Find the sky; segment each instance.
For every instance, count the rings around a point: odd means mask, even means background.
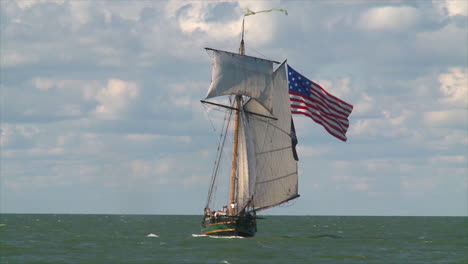
[[[288,9],[288,16],[280,12],[266,13],[245,17],[246,54],[281,61],[287,58],[289,65],[340,98],[354,105],[346,144],[331,136],[320,126],[304,116],[294,116],[299,143],[299,199],[263,213],[290,215],[391,215],[414,216],[468,216],[468,210],[468,21],[468,1],[263,1],[116,1],[8,0],[0,2],[0,90],[1,108],[0,213],[166,214],[203,214],[218,141],[219,114],[201,104],[211,80],[211,61],[204,47],[238,52],[242,17],[248,9],[256,11],[272,8]]]

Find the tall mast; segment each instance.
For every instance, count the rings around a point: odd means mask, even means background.
[[[239,113],[241,102],[242,95],[236,95],[235,99],[236,101],[235,111],[234,138],[233,148],[232,161],[231,175],[230,180],[230,188],[229,205],[228,214],[232,216],[236,214],[237,208],[233,207],[236,205],[235,197],[236,199],[236,181],[237,163],[238,145],[239,123]],[[245,55],[244,34],[244,18],[242,24],[242,38],[240,43],[239,54],[241,55]]]

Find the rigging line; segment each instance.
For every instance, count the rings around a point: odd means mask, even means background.
[[[215,165],[213,169],[212,176],[212,180],[208,197],[208,204],[211,199],[213,188],[213,187],[215,183],[217,174],[219,169],[220,161],[222,156],[224,143],[225,139],[225,135],[226,134],[221,134],[220,139],[220,141],[218,145],[217,156],[215,160]],[[226,118],[228,115],[228,113],[226,113],[223,123],[223,127],[226,127],[226,130],[229,125],[229,123],[226,124]]]
[[[213,105],[237,111],[241,111],[240,110],[236,108],[231,106],[227,106],[222,104],[215,103],[203,100],[200,100],[201,103]],[[277,118],[270,116],[265,115],[253,112],[248,111],[244,109],[241,110],[249,114],[258,116],[275,120],[277,120]]]
[[[294,135],[293,135],[289,132],[288,132],[281,128],[277,126],[270,122],[269,122],[270,120],[267,121],[263,119],[256,117],[252,117],[252,118],[261,122],[263,122],[270,126],[275,128],[286,134],[291,137],[294,137]]]
[[[284,150],[288,150],[292,147],[288,146],[287,147],[277,148],[279,149],[274,149],[266,151],[255,153],[256,155],[260,155],[264,154],[271,153]]]
[[[228,51],[220,50],[206,47],[205,50],[209,51],[218,52],[224,52],[222,53],[228,54],[232,56],[241,56],[258,60],[268,61],[277,64],[281,64],[281,62],[276,61],[268,59],[260,58],[261,57],[256,57],[248,55],[240,55],[237,53],[232,52]],[[244,65],[239,63],[233,62],[234,63],[237,65]],[[255,72],[255,69],[251,69],[254,70]]]
[[[232,113],[232,111],[228,111],[225,115],[223,123],[223,127],[225,127],[225,131],[223,135],[222,133],[220,139],[218,146],[217,155],[217,157],[215,161],[215,165],[213,169],[211,182],[210,185],[207,202],[207,207],[208,207],[211,201],[212,196],[214,187],[215,187],[216,177],[218,173],[221,159],[223,151],[227,133],[229,126],[230,122],[229,121],[231,117]]]
[[[263,54],[257,50],[253,48],[249,48],[251,47],[245,49],[248,49],[246,50],[253,51],[255,53],[259,54],[260,56],[267,60],[274,61],[273,59]]]
[[[259,182],[256,182],[256,184],[262,184],[274,181],[280,180],[288,177],[293,176],[297,173],[295,172],[291,172],[293,173],[290,173],[286,175],[285,175],[272,179]]]
[[[224,149],[226,138],[229,137],[229,132],[228,134],[229,129],[230,121],[231,120],[233,111],[226,111],[225,117],[223,123],[223,127],[225,127],[225,129],[223,129],[224,133],[223,132],[222,143],[220,140],[220,145],[218,145],[218,150],[217,157],[215,161],[215,166],[213,170],[212,179],[212,183],[211,181],[209,193],[207,201],[207,207],[213,199],[213,192],[218,188],[215,184],[219,169],[220,164],[222,157],[223,152],[224,154]],[[235,100],[234,102],[230,96],[229,98],[230,104],[233,106],[235,102]]]
[[[257,208],[251,211],[257,212],[258,211],[267,209],[273,207],[277,206],[284,203],[289,202],[301,196],[297,194],[294,196],[293,196],[290,198],[284,201],[274,204],[271,205],[258,208]]]
[[[210,122],[212,128],[216,135],[216,131],[217,132],[215,127],[213,123],[211,118],[210,118],[208,110],[206,109],[209,107],[204,104],[202,104],[204,110],[206,115],[206,117]]]

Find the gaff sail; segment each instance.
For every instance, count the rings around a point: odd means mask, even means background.
[[[294,148],[292,138],[296,136],[291,134],[291,114],[286,72],[286,63],[283,63],[272,75],[271,93],[272,97],[272,108],[271,115],[277,119],[259,117],[258,115],[249,115],[244,112],[249,112],[269,115],[268,111],[258,102],[250,99],[244,106],[240,117],[242,121],[241,139],[245,141],[246,151],[242,154],[247,156],[239,160],[238,182],[243,184],[238,184],[238,200],[240,207],[249,201],[255,210],[271,207],[298,197],[298,175],[297,162],[294,156]],[[253,149],[249,151],[249,143]],[[239,168],[249,168],[247,170]]]

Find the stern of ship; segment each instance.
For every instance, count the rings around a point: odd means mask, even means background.
[[[236,216],[229,216],[225,215],[217,216],[205,216],[202,222],[202,226],[201,230],[202,234],[213,236],[233,236],[250,237],[254,236],[257,230],[256,223],[256,217],[249,214],[244,215]]]

